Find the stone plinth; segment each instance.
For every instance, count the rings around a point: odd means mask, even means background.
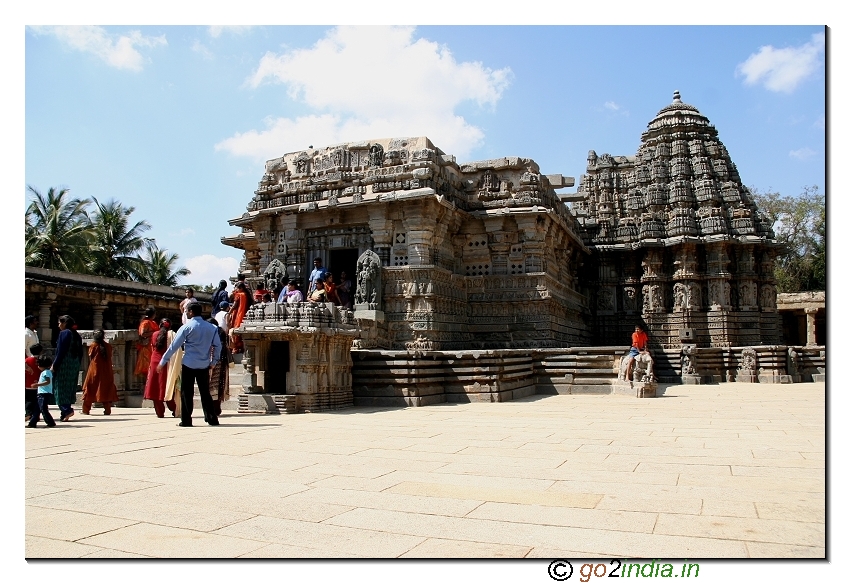
[[[295,304],[255,304],[249,311],[243,324],[233,332],[241,336],[245,345],[243,387],[244,393],[239,396],[239,412],[281,413],[310,412],[336,409],[353,406],[353,400],[350,351],[354,340],[359,333],[350,310],[338,308],[332,304],[306,302]]]
[[[800,382],[798,375],[776,374],[778,375],[767,375],[760,374],[758,377],[758,383],[770,383],[789,384],[797,382]],[[798,380],[794,380],[796,376]]]
[[[656,397],[657,386],[657,382],[634,382],[618,380],[612,384],[612,390],[613,394],[620,394],[632,396],[639,398],[645,398]]]
[[[682,380],[682,384],[690,384],[699,385],[704,383],[702,375],[692,374],[682,374],[681,378]]]

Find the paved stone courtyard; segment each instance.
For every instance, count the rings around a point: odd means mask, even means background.
[[[197,408],[194,429],[178,428],[173,418],[157,419],[151,409],[117,409],[107,418],[98,410],[52,429],[26,429],[26,557],[187,557],[210,558],[239,557],[645,557],[694,558],[725,557],[825,557],[825,384],[730,384],[668,387],[661,399],[638,399],[622,396],[536,396],[509,403],[444,405],[401,409],[353,408],[337,412],[277,416],[247,415],[226,411],[218,428],[205,425]]]

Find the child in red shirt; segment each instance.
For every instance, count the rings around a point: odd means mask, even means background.
[[[25,422],[29,421],[34,413],[38,410],[37,397],[37,389],[31,387],[31,385],[39,381],[39,370],[37,362],[39,356],[43,350],[41,344],[35,344],[30,349],[33,356],[25,358]]]

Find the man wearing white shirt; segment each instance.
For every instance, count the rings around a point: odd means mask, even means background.
[[[29,349],[35,344],[39,344],[39,340],[37,332],[35,330],[39,323],[35,316],[30,315],[25,317],[25,358],[34,356]]]
[[[218,324],[221,329],[226,333],[230,330],[227,323],[227,314],[229,310],[230,306],[229,302],[225,301],[221,301],[217,307],[217,310],[214,317]]]

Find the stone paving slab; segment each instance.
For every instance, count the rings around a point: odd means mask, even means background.
[[[78,416],[54,429],[25,429],[25,555],[29,558],[138,558],[142,557],[251,558],[411,557],[550,558],[556,556],[708,558],[744,557],[805,558],[825,556],[825,389],[823,383],[775,385],[735,384],[671,386],[660,399],[630,399],[589,395],[537,396],[506,403],[445,404],[421,408],[358,407],[336,412],[277,416],[223,414],[219,428],[205,425],[199,408],[193,429],[177,427],[174,418],[157,419],[150,408],[115,408],[112,416]]]

